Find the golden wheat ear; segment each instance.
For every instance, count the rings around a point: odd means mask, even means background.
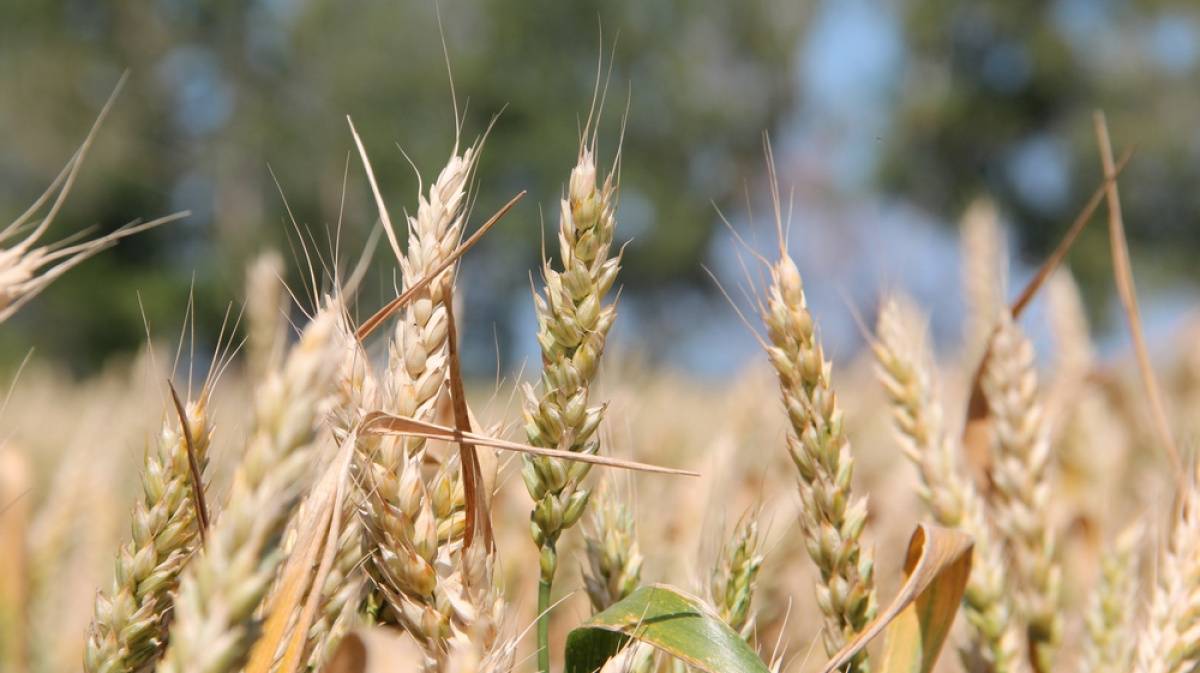
[[[843,414],[833,388],[831,363],[825,360],[813,317],[807,306],[800,273],[787,252],[785,221],[770,147],[766,148],[779,248],[779,260],[770,265],[770,276],[758,309],[767,328],[767,338],[763,344],[778,380],[780,393],[790,426],[786,439],[787,450],[797,470],[801,504],[799,518],[809,555],[822,575],[816,587],[817,600],[825,619],[822,635],[826,653],[831,656],[843,649],[874,619],[877,611],[873,549],[863,549],[859,542],[867,519],[867,499],[851,492],[854,460],[843,422]],[[848,671],[870,670],[866,650],[855,654]]]
[[[994,671],[1018,671],[1024,665],[1021,656],[1023,625],[1014,613],[1004,551],[987,513],[987,506],[960,462],[961,449],[956,438],[946,432],[942,402],[937,391],[936,367],[917,319],[906,301],[890,298],[881,307],[872,347],[876,360],[876,373],[888,395],[896,434],[905,455],[917,468],[921,481],[916,490],[937,524],[962,530],[974,537],[974,559],[963,605],[970,637],[961,654],[968,669],[974,668],[972,662],[981,662]]]
[[[243,666],[260,627],[253,615],[270,587],[281,559],[278,551],[285,525],[309,485],[321,443],[317,432],[324,421],[334,388],[334,379],[343,349],[336,324],[340,309],[334,307],[321,310],[289,353],[281,370],[269,374],[256,390],[251,433],[224,508],[214,523],[200,557],[190,563],[183,576],[174,603],[175,619],[169,631],[169,645],[158,670],[170,673],[220,673]]]
[[[175,413],[168,413],[152,447],[147,447],[141,474],[143,496],[136,501],[132,512],[132,537],[118,550],[114,582],[109,592],[98,592],[84,655],[84,669],[90,673],[119,670],[137,670],[161,656],[171,621],[173,598],[182,570],[200,546],[208,523],[203,493],[202,471],[207,463],[213,430],[209,414],[207,389],[197,401],[183,405],[171,387]]]

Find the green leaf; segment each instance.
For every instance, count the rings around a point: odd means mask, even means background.
[[[769,673],[769,669],[746,642],[707,607],[702,601],[668,585],[655,585],[640,588],[628,597],[588,620],[568,636],[565,660],[565,673],[593,673],[627,644],[630,638],[646,643],[699,669],[713,673]]]

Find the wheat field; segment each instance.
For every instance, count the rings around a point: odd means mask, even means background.
[[[464,382],[458,369],[455,283],[459,266],[472,264],[467,233],[486,230],[466,214],[483,142],[453,148],[447,164],[412,204],[388,204],[374,191],[387,246],[403,279],[403,295],[386,308],[357,305],[352,280],[315,268],[313,288],[284,288],[279,256],[267,252],[247,270],[243,333],[204,358],[188,358],[186,339],[159,341],[79,382],[34,357],[11,381],[0,421],[0,666],[5,671],[489,671],[573,669],[568,634],[646,586],[666,583],[699,601],[701,614],[747,643],[767,671],[817,671],[881,617],[901,589],[910,535],[923,521],[970,535],[969,578],[936,612],[956,622],[915,670],[974,671],[1191,671],[1200,659],[1200,499],[1191,451],[1180,455],[1173,438],[1195,436],[1200,400],[1200,352],[1191,338],[1147,371],[1133,357],[1099,360],[1068,264],[1059,265],[1040,287],[1052,351],[1036,355],[1009,290],[995,209],[980,201],[964,213],[961,234],[968,316],[962,350],[933,352],[919,305],[891,295],[868,320],[870,348],[833,366],[803,292],[822,279],[804,277],[787,255],[787,206],[775,191],[778,243],[747,251],[756,307],[744,318],[763,346],[762,357],[727,382],[699,382],[605,348],[609,329],[620,317],[621,228],[616,216],[620,158],[585,129],[574,166],[564,173],[564,196],[534,297],[541,361],[515,383]],[[64,248],[39,239],[71,185],[82,150],[29,215],[0,233],[0,321],[7,318],[62,272],[154,222]],[[719,670],[640,638],[604,664],[605,671]],[[840,671],[898,668],[879,641],[847,655]],[[322,297],[315,315],[302,315],[290,299],[306,290]],[[354,136],[373,187],[374,179],[362,141]]]

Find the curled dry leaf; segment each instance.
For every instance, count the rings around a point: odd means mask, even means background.
[[[824,669],[825,673],[835,672],[885,629],[889,633],[880,673],[918,671],[924,673],[932,670],[957,612],[971,572],[973,539],[964,533],[928,524],[920,524],[910,539],[905,566],[905,582],[897,596],[863,632],[832,658]]]

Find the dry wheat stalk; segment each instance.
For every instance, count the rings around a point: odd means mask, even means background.
[[[147,448],[142,475],[143,497],[136,502],[132,514],[132,540],[122,544],[117,556],[113,587],[109,593],[98,592],[84,657],[84,669],[90,672],[134,671],[159,656],[165,644],[170,621],[171,595],[177,588],[180,573],[200,543],[195,494],[188,454],[191,449],[202,472],[207,461],[212,432],[207,409],[206,390],[197,401],[186,406],[185,415],[191,443],[172,419],[165,421],[152,450]]]
[[[1027,625],[1027,636],[1035,668],[1040,671],[1051,671],[1055,651],[1061,638],[1061,569],[1057,562],[1055,538],[1047,519],[1050,503],[1050,484],[1047,477],[1050,446],[1039,400],[1032,344],[1025,338],[1009,314],[1004,312],[992,340],[989,360],[981,383],[992,413],[994,458],[991,476],[994,486],[991,509],[996,527],[1003,537],[1014,574],[1018,612]]]
[[[318,314],[289,354],[281,372],[271,372],[255,393],[253,427],[225,508],[209,534],[200,557],[190,563],[180,583],[168,648],[159,670],[168,673],[218,673],[242,666],[256,633],[252,615],[269,588],[280,561],[279,546],[286,522],[298,503],[314,471],[313,460],[319,446],[316,430],[325,418],[342,349],[337,328],[338,309],[330,307]]]
[[[1139,673],[1182,673],[1195,670],[1200,660],[1200,490],[1193,481],[1183,499],[1179,519],[1175,522],[1170,537],[1168,548],[1162,558],[1157,583],[1149,609],[1148,622],[1139,637],[1133,670]]]
[[[942,409],[933,374],[935,367],[926,347],[894,299],[888,299],[879,313],[875,340],[872,345],[876,358],[878,376],[888,393],[902,450],[918,469],[921,479],[917,491],[938,524],[963,529],[975,538],[974,562],[964,601],[964,612],[971,627],[971,644],[962,654],[970,670],[980,666],[998,673],[1024,670],[1020,650],[1022,637],[1020,625],[1012,613],[1002,549],[985,514],[985,504],[959,462],[959,448],[945,430]]]
[[[616,496],[607,480],[591,499],[590,514],[584,526],[585,556],[588,562],[583,571],[585,588],[595,612],[600,612],[631,594],[640,585],[642,560],[636,534],[634,516],[624,502]]]
[[[1081,670],[1090,673],[1121,673],[1131,669],[1136,642],[1134,637],[1139,611],[1133,607],[1138,604],[1139,572],[1139,554],[1145,534],[1143,525],[1136,524],[1118,536],[1115,545],[1102,556],[1099,583],[1091,599],[1085,618],[1087,638],[1084,645],[1084,660]]]
[[[851,488],[854,461],[843,426],[843,416],[832,387],[832,367],[824,358],[804,296],[800,274],[781,244],[781,260],[773,266],[763,316],[768,328],[770,360],[777,373],[784,404],[791,426],[786,445],[800,476],[799,489],[801,500],[800,521],[808,552],[822,575],[817,587],[817,600],[826,619],[823,637],[826,653],[833,656],[874,618],[877,607],[874,579],[874,556],[871,550],[861,548],[859,540],[867,517],[866,498],[853,496]],[[859,671],[870,670],[865,650],[854,659],[848,670]]]

